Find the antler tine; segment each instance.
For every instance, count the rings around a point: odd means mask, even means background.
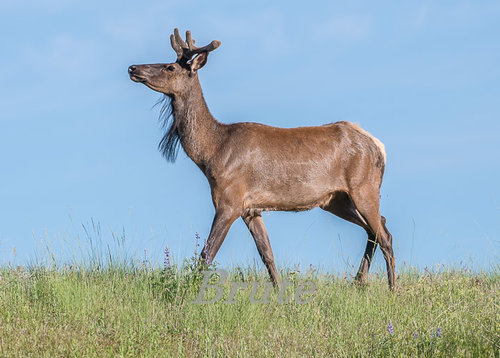
[[[174,35],[177,42],[183,49],[187,49],[188,47],[187,45],[181,37],[177,28],[175,28],[174,31]]]
[[[209,52],[214,50],[220,46],[221,42],[217,40],[213,40],[211,43],[203,47],[198,47],[200,48],[195,47],[195,49],[196,53],[205,52]]]
[[[172,48],[173,48],[177,55],[178,60],[180,60],[181,59],[183,55],[183,51],[179,44],[177,43],[173,34],[171,35],[170,36],[170,40]]]
[[[189,50],[191,50],[191,51],[195,48],[194,44],[195,42],[192,38],[190,30],[187,30],[186,33],[186,42],[188,46]]]

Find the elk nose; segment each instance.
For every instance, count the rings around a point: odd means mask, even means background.
[[[137,67],[133,65],[128,68],[128,72],[131,74],[135,72],[137,68],[135,68]]]

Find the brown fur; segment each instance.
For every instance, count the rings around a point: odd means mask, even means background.
[[[260,254],[275,285],[279,282],[272,251],[260,212],[269,210],[298,211],[319,207],[364,228],[368,235],[367,246],[356,278],[361,282],[365,282],[375,248],[379,243],[386,261],[389,285],[392,290],[395,286],[394,261],[391,236],[379,211],[379,192],[385,165],[385,151],[382,143],[358,126],[347,122],[339,122],[316,127],[278,128],[256,123],[244,123],[224,124],[217,121],[210,113],[204,99],[197,72],[206,62],[208,54],[206,50],[200,52],[194,59],[187,61],[182,52],[183,45],[173,38],[173,46],[178,54],[178,61],[170,64],[163,64],[130,66],[129,73],[132,80],[143,83],[147,86],[170,97],[176,137],[186,153],[206,175],[210,185],[215,214],[210,234],[201,255],[208,262],[213,260],[232,224],[238,217],[242,217],[252,234]]]

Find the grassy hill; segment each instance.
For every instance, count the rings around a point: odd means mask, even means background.
[[[466,270],[412,271],[399,272],[396,292],[389,292],[384,274],[372,274],[366,287],[354,285],[351,279],[311,271],[301,272],[282,270],[282,278],[290,283],[284,292],[270,290],[267,303],[251,303],[262,297],[266,290],[267,275],[252,268],[230,270],[227,282],[219,284],[217,275],[212,275],[208,283],[225,288],[222,297],[217,302],[201,304],[193,303],[198,297],[204,278],[197,268],[197,261],[193,259],[180,267],[151,268],[146,265],[108,265],[104,268],[79,266],[18,268],[8,267],[0,268],[0,356],[184,356],[302,357],[343,356],[451,356],[498,357],[500,349],[500,311],[499,307],[500,277],[498,269],[485,273],[472,273]],[[231,286],[247,282],[247,288],[238,290],[230,304]],[[216,299],[217,288],[205,290],[202,300]],[[309,288],[297,297],[307,303],[299,303],[295,294],[304,284]]]

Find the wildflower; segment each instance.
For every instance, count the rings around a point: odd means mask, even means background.
[[[416,339],[417,339],[419,335],[418,334],[416,330],[413,335],[415,340]]]
[[[436,336],[439,338],[443,337],[442,336],[441,328],[439,326],[436,331]]]
[[[200,245],[199,240],[200,242],[200,237],[198,233],[199,232],[195,232],[196,245],[195,248],[195,255],[196,257],[198,253],[198,249]]]
[[[390,319],[387,329],[390,334],[394,334],[394,328],[391,320]]]
[[[170,259],[170,254],[168,246],[166,246],[164,252],[165,257],[164,258],[164,270],[166,271],[171,268]]]

